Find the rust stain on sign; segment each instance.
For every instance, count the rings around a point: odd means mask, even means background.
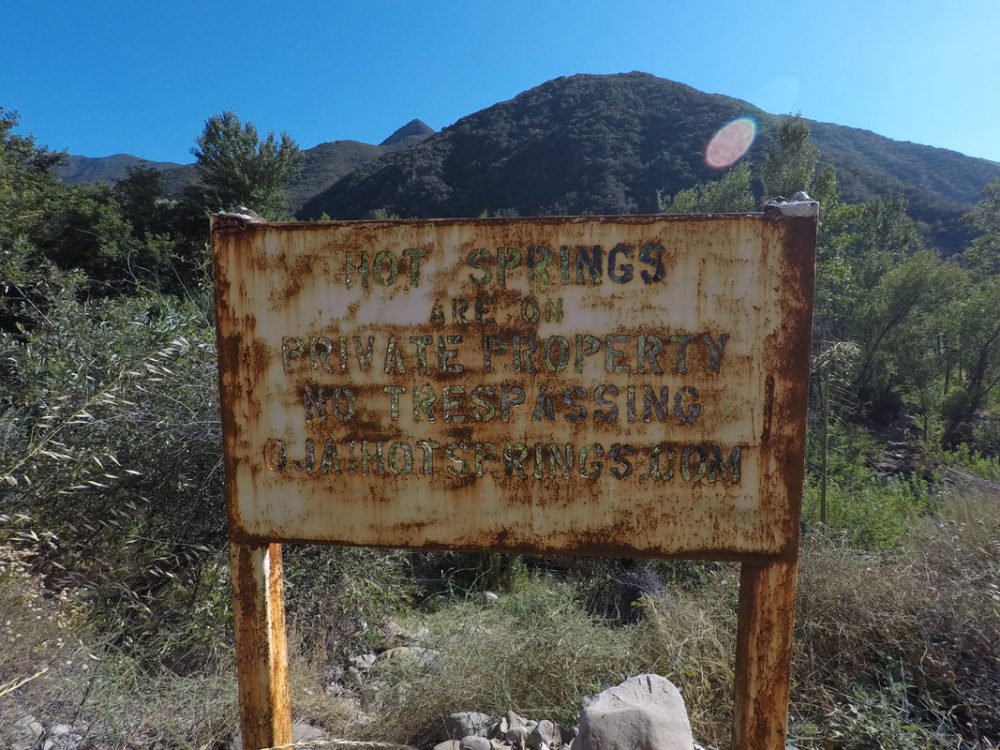
[[[715,217],[629,217],[268,224],[216,216],[213,226],[228,502],[233,538],[241,542],[322,541],[352,544],[568,553],[748,559],[795,555],[801,487],[816,221],[815,203],[807,210]]]

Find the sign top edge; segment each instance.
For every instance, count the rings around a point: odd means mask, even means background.
[[[814,218],[818,216],[818,204],[814,201],[798,201],[769,206],[762,212],[687,214],[651,214],[517,217],[507,218],[488,217],[422,218],[378,220],[371,219],[349,220],[268,222],[254,216],[231,213],[218,213],[211,216],[212,231],[246,231],[251,229],[306,230],[341,226],[348,227],[377,227],[416,226],[438,227],[459,226],[546,225],[552,226],[591,223],[604,224],[647,225],[659,222],[702,222],[736,221],[746,219],[762,219],[771,221],[800,218]]]

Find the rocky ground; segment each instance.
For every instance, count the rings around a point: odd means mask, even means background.
[[[509,710],[503,717],[475,711],[455,712],[445,719],[441,740],[432,750],[703,750],[693,739],[684,704],[677,687],[659,675],[639,675],[597,695],[583,711],[578,726],[562,727],[547,718],[531,719]],[[46,727],[28,713],[0,732],[0,741],[11,750],[75,750],[86,747],[87,725],[57,724]],[[326,737],[322,730],[307,723],[294,724],[293,739],[294,747],[351,747],[387,750],[418,750],[406,745],[354,742]],[[230,745],[230,750],[243,750],[240,734],[236,732]]]

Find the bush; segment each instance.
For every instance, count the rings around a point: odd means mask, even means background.
[[[365,710],[378,721],[366,730],[381,738],[426,743],[439,737],[445,716],[455,711],[475,709],[499,714],[511,709],[535,718],[549,718],[569,726],[575,722],[584,698],[629,676],[629,635],[608,628],[587,616],[576,602],[572,587],[541,578],[525,577],[516,591],[503,595],[491,609],[467,601],[442,608],[420,621],[429,631],[421,644],[440,653],[429,671],[416,664],[387,662],[379,666],[362,696]]]
[[[874,550],[889,550],[898,548],[903,542],[914,519],[931,511],[935,503],[934,494],[922,480],[901,478],[883,479],[870,474],[864,480],[841,484],[834,479],[828,487],[828,519],[826,532],[832,531],[841,533],[856,547]],[[816,480],[810,476],[805,483],[803,502],[803,517],[808,523],[817,524],[818,532],[825,533],[818,527],[819,509],[819,488]]]
[[[815,536],[804,548],[799,583],[795,669],[795,698],[800,714],[822,719],[825,712],[842,725],[849,717],[859,690],[868,702],[867,722],[873,705],[884,704],[886,722],[903,695],[906,700],[905,722],[974,738],[1000,738],[1000,594],[1000,508],[987,497],[952,500],[937,519],[920,519],[909,524],[906,547],[894,556],[860,552],[839,541]]]
[[[968,444],[960,443],[954,451],[942,451],[940,455],[946,464],[950,467],[968,470],[978,477],[993,482],[1000,482],[1000,457],[994,456],[988,456],[972,448]]]
[[[936,501],[935,488],[919,478],[877,476],[868,465],[870,457],[878,448],[862,427],[839,422],[830,425],[830,448],[828,462],[827,529],[818,528],[821,512],[821,485],[819,451],[819,440],[811,433],[807,446],[807,474],[804,487],[802,518],[808,527],[816,526],[821,533],[831,531],[843,534],[853,546],[865,549],[885,550],[898,548],[904,540],[910,523],[916,518],[933,511]]]
[[[100,604],[91,611],[102,631],[127,653],[167,663],[183,672],[226,646],[211,635],[229,615],[222,546],[225,538],[214,334],[194,303],[162,295],[85,300],[76,277],[48,269],[47,278],[27,278],[20,331],[0,333],[0,348],[11,368],[0,397],[0,412],[6,427],[0,447],[0,479],[5,485],[5,508],[13,519],[6,532],[9,543],[30,552],[33,569],[45,576],[46,586]]]
[[[300,546],[286,545],[284,549],[286,582],[287,616],[290,630],[295,632],[301,650],[336,673],[348,665],[350,658],[373,650],[383,641],[392,616],[409,603],[413,590],[410,579],[405,575],[407,553],[366,548],[308,545]]]
[[[642,560],[583,558],[570,565],[570,576],[578,591],[582,602],[587,612],[610,623],[630,623],[638,620],[642,612],[641,604],[645,596],[662,594],[664,587],[657,572],[659,567],[656,563]]]
[[[517,554],[448,551],[418,551],[410,553],[408,557],[409,573],[417,589],[416,595],[424,609],[429,610],[455,602],[467,600],[471,596],[488,591],[506,591],[514,588],[527,569],[526,558]]]

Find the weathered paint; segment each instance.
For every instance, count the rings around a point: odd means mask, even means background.
[[[280,544],[250,545],[232,543],[230,549],[230,568],[232,576],[238,686],[240,702],[240,723],[243,748],[265,748],[290,743],[292,739],[283,589],[283,571]]]
[[[799,517],[816,217],[772,210],[766,215],[265,224],[228,217],[213,220],[224,434],[231,533],[239,541],[322,541],[352,544],[635,556],[678,556],[752,560],[794,555]]]
[[[739,599],[737,645],[735,666],[734,711],[732,730],[732,750],[781,750],[785,747],[796,586],[797,559],[774,559],[764,563],[746,563],[742,565]]]

